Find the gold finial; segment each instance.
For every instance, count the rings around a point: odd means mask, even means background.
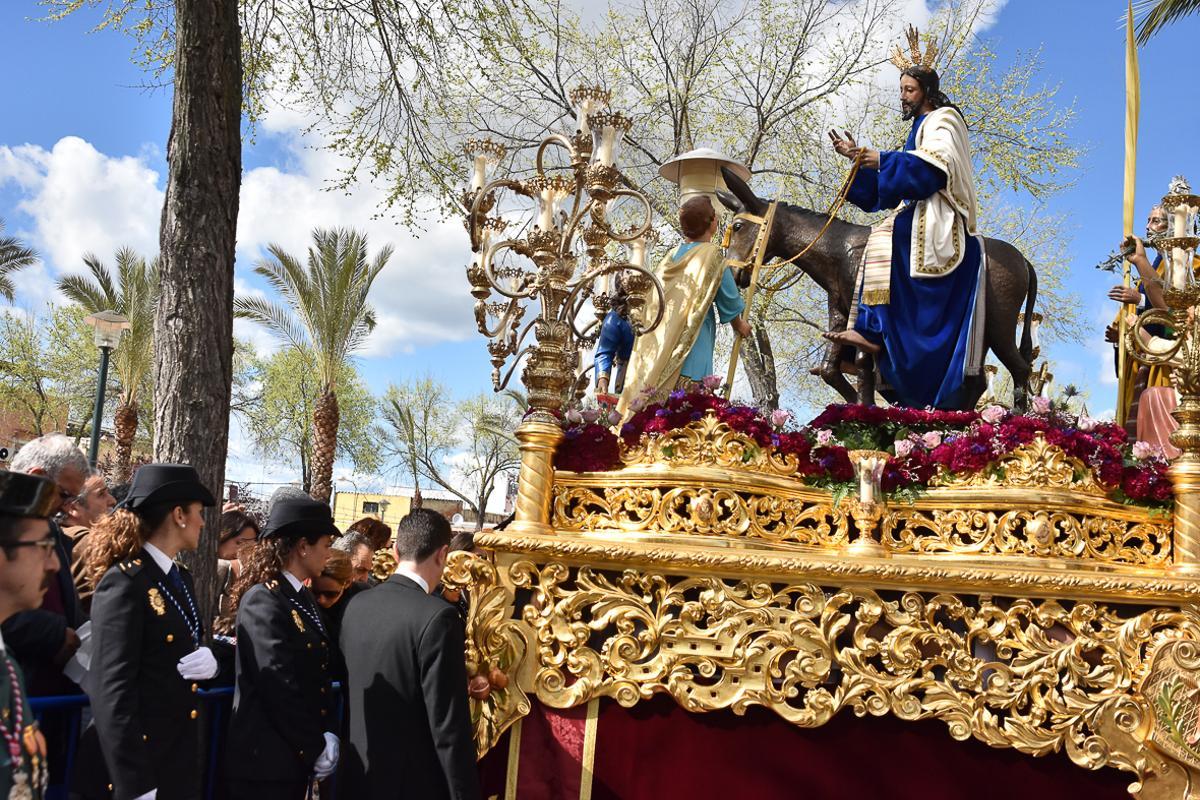
[[[920,35],[918,30],[915,26],[909,25],[906,32],[906,36],[909,47],[909,53],[905,52],[902,46],[898,45],[895,47],[890,60],[899,69],[903,70],[918,64],[927,68],[932,68],[938,54],[938,47],[934,41],[929,41],[922,56],[920,45]]]

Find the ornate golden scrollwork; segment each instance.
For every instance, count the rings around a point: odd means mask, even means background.
[[[555,529],[573,531],[611,530],[682,533],[709,536],[733,536],[775,542],[786,542],[819,547],[838,547],[846,543],[849,533],[849,517],[843,509],[802,496],[788,496],[782,492],[750,491],[743,487],[713,488],[702,485],[680,485],[673,488],[638,486],[583,486],[560,482],[555,484],[552,517]]]
[[[1059,447],[1047,443],[1040,433],[1032,442],[1015,449],[998,460],[994,471],[973,473],[965,476],[941,476],[936,485],[963,488],[1007,487],[1029,489],[1064,489],[1102,497],[1105,491],[1095,480],[1090,469],[1079,460],[1070,456]]]
[[[482,676],[488,680],[489,690],[485,699],[473,698],[471,705],[477,752],[480,757],[494,746],[503,732],[516,720],[529,713],[531,706],[523,687],[528,685],[523,678],[530,665],[526,657],[528,648],[526,631],[519,621],[512,619],[513,593],[498,577],[496,568],[488,559],[462,551],[450,554],[443,577],[443,583],[448,589],[467,592],[469,611],[466,629],[465,651],[468,677]]]
[[[633,568],[607,571],[557,562],[539,564],[506,556],[508,579],[530,593],[528,602],[518,610],[524,630],[497,613],[480,627],[504,626],[495,636],[527,635],[531,665],[528,688],[551,707],[576,707],[596,697],[610,697],[627,706],[663,691],[692,712],[765,706],[799,727],[817,727],[847,707],[857,715],[892,713],[903,719],[941,719],[956,740],[968,738],[1038,756],[1063,750],[1076,764],[1091,769],[1110,765],[1146,776],[1171,772],[1169,766],[1144,746],[1137,695],[1148,648],[1166,636],[1194,641],[1200,633],[1197,611],[1160,608],[1139,612],[1101,603],[994,599],[988,596],[828,587],[805,582],[732,581],[710,576],[680,577]]]
[[[930,509],[923,502],[920,507],[891,507],[885,513],[883,521],[883,545],[890,551],[900,553],[929,553],[990,554],[1094,560],[1106,563],[1164,567],[1171,561],[1171,529],[1169,518],[1124,518],[1042,507],[1000,510],[943,507]]]
[[[711,466],[736,469],[750,473],[760,473],[777,476],[795,476],[799,466],[796,457],[781,454],[769,448],[762,448],[752,439],[733,430],[719,420],[711,412],[701,419],[686,426],[658,436],[642,438],[640,442],[632,446],[622,445],[622,460],[625,465]]]

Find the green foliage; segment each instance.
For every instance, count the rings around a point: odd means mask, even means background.
[[[442,487],[462,499],[474,513],[481,526],[488,499],[503,476],[514,474],[520,459],[517,444],[510,433],[520,421],[522,410],[514,396],[482,394],[455,403],[446,387],[430,376],[390,386],[381,402],[382,415],[391,436],[389,453],[419,486],[421,481]]]
[[[159,262],[157,258],[148,261],[130,248],[122,248],[115,253],[116,269],[115,274],[92,253],[82,257],[90,275],[67,275],[58,280],[58,288],[67,298],[89,314],[104,311],[114,311],[125,316],[131,324],[112,354],[113,370],[119,381],[122,403],[138,404],[141,397],[152,394],[154,317],[159,291]]]
[[[77,307],[49,307],[39,315],[11,310],[0,313],[0,411],[13,414],[17,425],[36,435],[57,431],[70,431],[79,439],[90,424],[93,409],[99,357],[92,340],[92,331],[83,321],[85,313]],[[115,377],[110,373],[106,414],[110,412],[118,391]]]
[[[3,236],[4,224],[0,219],[0,295],[10,302],[14,301],[14,287],[11,280],[12,274],[24,267],[29,266],[36,262],[38,257],[33,250],[25,246],[15,237]]]
[[[375,326],[375,314],[367,299],[372,283],[390,258],[393,248],[385,245],[372,260],[368,259],[366,234],[346,229],[315,229],[305,265],[274,243],[268,247],[271,257],[259,263],[254,270],[283,298],[283,304],[256,297],[240,297],[235,299],[235,315],[263,325],[291,347],[311,353],[324,386],[336,392],[338,376]]]
[[[1135,4],[1135,17],[1139,20],[1137,24],[1138,43],[1143,45],[1164,28],[1186,16],[1200,13],[1200,0],[1139,0]]]
[[[322,379],[314,356],[308,351],[288,347],[262,359],[243,351],[242,364],[235,372],[234,410],[242,417],[256,452],[262,457],[290,464],[300,463],[304,487],[310,486],[313,449],[312,413],[322,387]],[[376,402],[352,363],[343,364],[336,377],[340,415],[336,458],[350,460],[357,471],[372,472],[380,468],[380,431],[375,424]]]

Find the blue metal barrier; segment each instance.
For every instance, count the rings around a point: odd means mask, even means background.
[[[32,712],[41,726],[47,714],[60,715],[66,719],[67,742],[62,784],[52,784],[47,791],[46,800],[67,800],[69,783],[76,759],[84,712],[90,708],[88,696],[76,695],[29,697]],[[204,800],[215,800],[218,796],[220,762],[227,729],[225,721],[231,709],[234,686],[200,690],[197,694],[207,710],[205,717],[208,728],[207,768],[204,777]],[[321,800],[336,800],[336,775],[326,782]],[[337,716],[340,731],[343,717],[343,701],[340,684],[334,682],[333,689],[337,696]]]

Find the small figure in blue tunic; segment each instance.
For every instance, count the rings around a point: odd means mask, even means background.
[[[913,123],[903,151],[881,151],[858,146],[847,132],[844,138],[831,130],[830,136],[837,153],[862,162],[847,198],[866,212],[902,207],[899,211],[873,227],[860,270],[857,301],[846,331],[828,332],[826,338],[876,355],[879,372],[887,386],[880,391],[889,402],[914,407],[961,408],[965,375],[976,374],[982,365],[982,309],[977,308],[983,255],[982,239],[976,235],[976,203],[966,124],[960,112],[940,91],[938,74],[926,64],[914,64],[903,69],[900,82],[903,117]]]
[[[628,296],[623,282],[618,276],[612,308],[607,312],[602,324],[594,355],[594,366],[596,395],[605,395],[609,393],[610,377],[615,368],[616,374],[612,384],[612,392],[619,395],[623,389],[626,369],[633,347],[635,338],[633,329],[628,317]]]

